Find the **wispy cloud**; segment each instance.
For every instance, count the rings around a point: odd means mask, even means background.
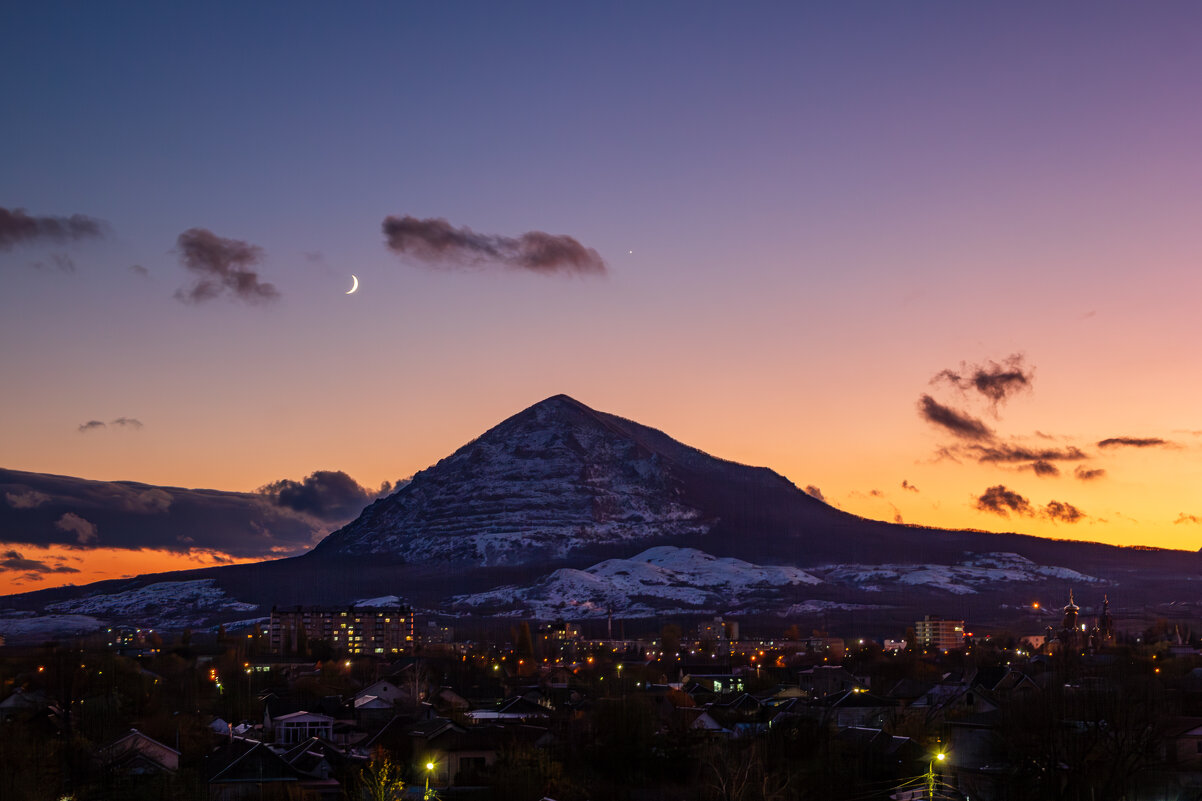
[[[64,513],[55,523],[55,527],[62,531],[75,534],[78,545],[90,545],[96,540],[98,535],[97,528],[94,524],[78,515],[73,513]]]
[[[986,398],[994,408],[1016,394],[1030,389],[1033,379],[1033,369],[1025,364],[1024,354],[1014,354],[999,362],[989,361],[982,365],[962,363],[959,370],[946,369],[940,372],[932,379],[932,383],[947,382],[963,391],[975,391]]]
[[[1202,519],[1198,516],[1191,514],[1180,513],[1178,518],[1173,522],[1176,524],[1202,524]]]
[[[571,236],[532,231],[513,237],[509,236],[477,233],[466,227],[455,227],[443,218],[421,219],[406,215],[402,217],[388,216],[382,226],[388,248],[399,255],[407,256],[429,265],[450,267],[495,264],[540,273],[567,273],[603,275],[607,272],[606,264],[596,251],[583,245]]]
[[[920,491],[915,485],[911,483],[907,480],[903,480],[900,486],[905,490],[917,493]]]
[[[45,494],[31,489],[18,492],[6,492],[5,495],[6,500],[11,507],[17,509],[31,509],[36,508],[50,501],[51,497]]]
[[[1177,448],[1176,444],[1159,437],[1139,437],[1121,436],[1104,439],[1097,443],[1097,447],[1101,449],[1107,449],[1123,447],[1142,448],[1160,447],[1165,448]]]
[[[260,281],[258,273],[248,268],[260,263],[264,254],[260,247],[240,240],[223,238],[204,228],[192,228],[179,235],[176,249],[184,266],[197,277],[190,288],[177,290],[175,297],[183,302],[200,303],[226,295],[251,303],[260,303],[275,300],[280,294],[274,285]]]
[[[1068,503],[1052,500],[1046,506],[1044,512],[1044,516],[1055,522],[1076,523],[1083,519],[1086,516],[1079,509]]]
[[[1060,469],[1048,461],[1041,459],[1030,464],[1030,467],[1038,477],[1056,477],[1060,475]]]
[[[60,573],[80,573],[78,569],[64,565],[53,566],[43,561],[26,558],[20,552],[13,550],[0,553],[0,570],[7,571],[26,572],[35,574]]]
[[[143,423],[138,419],[124,416],[114,419],[107,424],[99,420],[90,420],[85,423],[78,425],[77,430],[81,433],[86,433],[105,428],[110,425],[120,428],[136,430],[143,428]]]
[[[823,502],[827,502],[820,488],[814,485],[807,485],[804,490],[805,493],[818,500]]]
[[[103,236],[105,228],[104,222],[79,214],[68,217],[44,216],[32,216],[22,209],[9,209],[0,207],[0,249],[8,249],[17,244],[46,241],[63,242]]]
[[[996,485],[989,488],[976,499],[975,506],[979,511],[987,512],[1007,517],[1012,513],[1026,517],[1042,517],[1054,522],[1075,523],[1087,517],[1081,510],[1069,503],[1053,500],[1041,509],[1032,505],[1029,499],[1003,485]]]
[[[1059,448],[1031,448],[1020,444],[999,442],[987,446],[973,445],[963,446],[965,450],[973,454],[981,463],[1006,463],[1076,461],[1088,458],[1087,454],[1074,446]]]
[[[51,270],[68,273],[74,273],[76,269],[75,261],[68,254],[62,253],[52,253],[47,257],[49,261],[36,261],[32,263],[32,267],[39,270]]]
[[[982,495],[977,498],[975,506],[979,510],[1006,516],[1011,512],[1028,516],[1033,515],[1029,500],[1020,494],[1009,489],[1003,485],[996,485],[988,488]]]
[[[1087,468],[1079,464],[1074,471],[1075,477],[1083,481],[1092,481],[1103,477],[1106,473],[1105,469],[1099,468]]]
[[[941,404],[929,395],[923,394],[919,400],[919,411],[922,417],[931,423],[960,438],[974,440],[988,440],[993,438],[994,432],[980,420],[965,413]]]

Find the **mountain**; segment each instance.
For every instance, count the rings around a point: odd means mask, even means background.
[[[890,630],[929,613],[996,623],[1019,621],[1039,631],[1031,600],[1056,607],[1072,588],[1085,608],[1108,592],[1116,609],[1141,614],[1164,603],[1169,614],[1191,609],[1202,564],[1199,554],[1051,540],[1021,535],[931,529],[866,520],[837,510],[811,497],[770,469],[742,465],[707,455],[647,426],[590,408],[559,394],[510,417],[374,503],[303,556],[253,564],[164,574],[70,590],[53,590],[5,599],[12,608],[102,619],[143,614],[175,583],[193,599],[186,617],[195,621],[261,614],[272,605],[348,603],[377,596],[396,596],[421,610],[474,617],[602,618],[728,614],[774,618],[820,617],[833,627],[842,619]]]

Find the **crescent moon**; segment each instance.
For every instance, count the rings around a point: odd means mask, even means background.
[[[348,290],[345,294],[349,295],[355,293],[359,286],[359,282],[357,277],[352,273],[353,284],[350,290]]]

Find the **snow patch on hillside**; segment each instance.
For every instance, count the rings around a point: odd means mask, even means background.
[[[493,614],[528,615],[543,619],[604,617],[612,611],[631,618],[667,614],[725,613],[778,597],[782,588],[818,584],[820,580],[803,570],[787,566],[762,566],[731,558],[719,558],[696,549],[662,546],[646,550],[632,558],[606,560],[583,570],[561,569],[528,587],[507,586],[487,592],[456,597],[451,601],[455,606],[474,610],[489,609]]]
[[[832,611],[855,611],[893,608],[886,605],[864,604],[847,603],[822,600],[808,600],[801,603],[791,605],[783,609],[775,610],[776,614],[782,617],[809,615]]]
[[[0,634],[10,641],[31,640],[66,635],[76,635],[90,632],[100,628],[104,625],[102,621],[88,615],[31,615],[27,613],[6,613],[0,617]]]
[[[256,604],[244,603],[230,597],[211,579],[177,582],[159,582],[123,592],[96,595],[47,605],[45,611],[58,614],[71,613],[106,618],[136,620],[143,625],[161,628],[181,628],[197,625],[216,613],[251,611],[258,608]]]
[[[396,607],[405,605],[401,598],[395,595],[387,595],[373,598],[358,600],[354,602],[353,606],[357,608],[375,608]]]
[[[1103,584],[1105,580],[1062,567],[1040,565],[1021,555],[1005,552],[979,554],[956,565],[926,565],[892,564],[873,565],[853,564],[829,565],[811,570],[828,582],[854,586],[866,592],[878,592],[903,586],[924,586],[959,595],[976,594],[981,587],[1002,582],[1033,583],[1053,579],[1066,580],[1083,584]]]

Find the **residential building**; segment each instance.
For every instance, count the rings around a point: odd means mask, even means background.
[[[964,647],[965,625],[963,620],[953,620],[927,614],[923,620],[915,622],[915,635],[917,647],[932,648],[943,651],[960,649]]]
[[[338,651],[353,655],[395,655],[413,650],[414,624],[412,612],[400,606],[388,608],[366,608],[358,607],[336,608],[300,607],[285,610],[272,608],[269,631],[270,650],[276,654],[293,654],[304,653],[312,642],[323,641]]]

